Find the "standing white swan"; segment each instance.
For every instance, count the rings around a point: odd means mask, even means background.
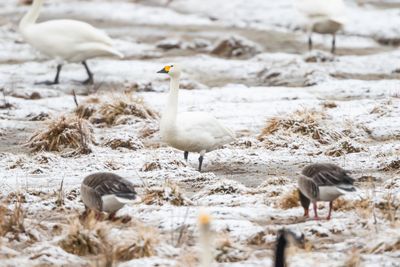
[[[215,117],[208,113],[204,112],[185,112],[177,114],[178,97],[179,85],[181,73],[181,67],[175,64],[166,66],[157,73],[167,73],[170,77],[170,88],[167,106],[162,116],[160,123],[160,128],[161,136],[164,142],[177,149],[184,151],[184,158],[187,160],[189,152],[195,152],[200,153],[198,170],[201,171],[203,159],[205,153],[216,149],[222,145],[230,142],[235,139],[235,134],[230,130],[223,126]]]
[[[335,54],[336,46],[336,34],[343,26],[345,22],[345,5],[343,0],[297,0],[296,3],[297,8],[308,20],[307,29],[309,50],[312,50],[312,32],[323,34],[332,34],[332,43],[331,52]]]
[[[47,81],[42,83],[50,85],[59,83],[59,76],[63,62],[81,62],[84,66],[88,75],[88,79],[83,82],[84,84],[93,83],[93,75],[86,64],[86,60],[94,57],[115,55],[123,59],[123,55],[112,47],[112,40],[103,32],[84,22],[73,20],[52,20],[40,23],[35,23],[39,16],[40,10],[44,0],[35,0],[31,8],[20,22],[19,29],[25,41],[45,55],[58,60],[57,71],[54,81]]]

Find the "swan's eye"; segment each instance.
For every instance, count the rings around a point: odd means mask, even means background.
[[[172,67],[173,67],[173,65],[169,66]]]

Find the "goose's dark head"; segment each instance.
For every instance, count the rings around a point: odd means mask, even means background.
[[[309,217],[309,212],[310,200],[299,190],[298,189],[299,198],[302,208],[303,206],[304,211],[304,215],[305,217]]]

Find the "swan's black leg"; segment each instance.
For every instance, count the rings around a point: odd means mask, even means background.
[[[59,75],[62,68],[62,64],[58,64],[60,65],[57,65],[57,71],[54,81],[47,81],[35,83],[35,84],[39,84],[50,85],[59,84]]]
[[[88,78],[84,81],[81,83],[86,84],[93,84],[93,74],[90,70],[86,62],[87,61],[82,61],[82,63],[85,68],[88,75]]]
[[[200,155],[199,160],[199,167],[198,171],[201,172],[201,169],[203,161],[203,155]]]
[[[311,35],[309,35],[308,40],[308,45],[309,51],[311,51],[313,47],[312,39]]]
[[[333,34],[332,42],[331,53],[334,54],[335,54],[336,48],[336,36],[337,35]]]
[[[184,151],[184,158],[186,162],[188,159],[189,152],[188,151]]]

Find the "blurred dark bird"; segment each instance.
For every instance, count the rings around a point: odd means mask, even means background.
[[[288,244],[291,243],[298,245],[304,244],[304,235],[299,236],[292,232],[292,231],[284,229],[282,229],[278,231],[276,242],[275,251],[274,267],[283,267],[287,266],[286,261],[285,252]]]

